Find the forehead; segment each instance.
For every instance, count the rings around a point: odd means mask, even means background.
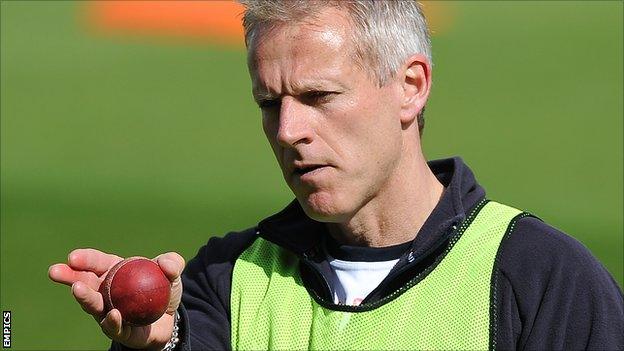
[[[267,41],[283,40],[288,41],[307,39],[314,39],[317,35],[322,38],[339,44],[340,37],[346,37],[346,34],[350,32],[350,17],[344,8],[332,6],[317,7],[312,15],[304,15],[296,19],[281,21],[277,20],[264,23],[259,23],[256,27],[255,34],[250,45],[249,53],[251,58],[258,50],[258,46],[263,47]]]
[[[329,8],[320,12],[317,16],[293,23],[283,23],[259,29],[258,34],[250,48],[248,55],[248,63],[255,89],[257,84],[264,85],[270,85],[271,78],[303,80],[339,74],[350,64],[353,52],[350,38],[348,34],[350,23],[345,14],[334,8]]]

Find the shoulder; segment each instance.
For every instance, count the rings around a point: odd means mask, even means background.
[[[239,232],[231,232],[222,237],[211,237],[208,242],[199,249],[195,257],[189,261],[185,269],[187,275],[197,271],[204,271],[213,267],[223,266],[228,267],[233,266],[236,260],[245,249],[250,246],[257,237],[257,228],[253,227]]]
[[[499,270],[512,281],[528,283],[534,285],[545,284],[554,280],[564,280],[584,278],[597,281],[604,279],[613,281],[606,270],[584,245],[570,236],[534,217],[524,217],[518,219],[515,226],[501,246],[499,257]]]
[[[241,231],[228,233],[222,237],[214,237],[210,238],[206,245],[202,246],[199,250],[197,256],[210,263],[217,263],[221,261],[234,259],[240,255],[258,236],[256,227],[252,227]]]

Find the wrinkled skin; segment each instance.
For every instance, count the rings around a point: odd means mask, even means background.
[[[309,217],[336,225],[337,233],[343,240],[371,244],[370,237],[387,230],[400,220],[391,214],[399,202],[407,204],[413,209],[420,207],[433,209],[441,191],[441,187],[430,173],[421,152],[418,129],[415,117],[425,104],[430,86],[430,66],[421,54],[409,59],[390,82],[381,87],[355,58],[353,45],[348,34],[350,22],[338,9],[329,8],[311,22],[289,23],[261,29],[261,40],[250,47],[248,61],[254,98],[261,108],[264,131],[283,173],[284,178]],[[396,228],[414,235],[415,228]],[[398,241],[409,238],[398,237],[390,241]]]

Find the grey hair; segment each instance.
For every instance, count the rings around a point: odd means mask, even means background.
[[[315,17],[324,8],[331,7],[346,9],[353,27],[351,35],[358,63],[382,86],[387,83],[410,56],[414,54],[424,54],[432,67],[431,43],[428,27],[420,4],[414,0],[238,0],[246,7],[243,19],[245,34],[245,42],[248,48],[253,48],[261,28],[270,28],[278,24],[289,22],[296,22]],[[424,125],[424,107],[418,115],[418,125],[421,132]]]

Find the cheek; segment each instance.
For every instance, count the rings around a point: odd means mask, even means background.
[[[393,111],[389,106],[397,106],[390,99],[382,98],[377,95],[375,99],[367,96],[350,100],[341,110],[336,116],[336,123],[340,123],[341,127],[344,131],[341,136],[341,140],[337,142],[348,145],[347,150],[352,156],[366,159],[374,156],[371,152],[380,151],[387,148],[393,149],[396,146],[394,141],[400,142],[401,138],[401,126],[398,111]]]
[[[383,88],[378,90],[370,95],[377,97],[373,99],[363,99],[361,102],[362,116],[364,116],[366,131],[368,140],[367,142],[372,149],[380,150],[389,149],[385,151],[398,151],[395,148],[401,140],[402,129],[400,117],[400,105],[394,92],[391,88]]]
[[[344,189],[339,193],[357,194],[366,197],[378,190],[383,183],[396,166],[401,154],[402,144],[402,133],[399,115],[387,107],[391,102],[386,99],[357,99],[349,111],[344,111],[339,118],[343,132],[340,139],[335,140],[341,147],[340,149],[348,177]]]

